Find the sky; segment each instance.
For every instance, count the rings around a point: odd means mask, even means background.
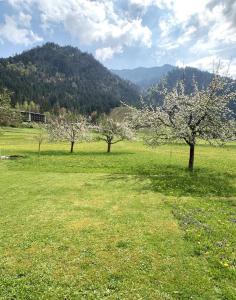
[[[114,69],[133,68],[141,66],[148,67],[170,64],[180,66],[193,66],[204,70],[213,71],[213,65],[219,61],[226,66],[230,60],[230,74],[236,79],[236,0],[0,0],[0,57],[7,57],[50,41],[63,45],[70,45],[75,46],[84,51],[91,53],[102,63],[107,67]]]

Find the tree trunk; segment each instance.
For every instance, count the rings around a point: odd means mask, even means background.
[[[41,142],[39,142],[38,147],[38,156],[40,156],[41,148]]]
[[[189,166],[188,164],[189,171],[193,172],[191,171],[193,171],[194,163],[194,154],[195,146],[194,144],[190,144],[189,160]]]
[[[110,153],[111,151],[111,143],[109,141],[108,144],[107,153]]]
[[[74,145],[74,141],[72,141],[71,144],[71,148],[70,153],[73,153]]]

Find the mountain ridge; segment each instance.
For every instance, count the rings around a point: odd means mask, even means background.
[[[161,66],[147,67],[139,67],[132,69],[120,69],[122,70],[115,69],[111,69],[111,71],[115,74],[119,76],[123,79],[128,80],[139,86],[139,87],[144,89],[147,88],[152,85],[156,84],[169,72],[176,68],[176,67],[169,64],[165,64]]]
[[[41,111],[58,111],[61,107],[84,114],[90,114],[95,111],[98,113],[108,113],[114,108],[120,106],[122,101],[135,106],[139,101],[141,92],[145,99],[154,103],[160,102],[160,97],[157,91],[160,86],[162,79],[165,79],[168,89],[172,89],[178,81],[184,79],[187,94],[192,92],[192,79],[194,77],[198,84],[200,89],[205,89],[212,79],[213,74],[195,68],[187,67],[185,69],[172,66],[167,64],[162,66],[149,68],[145,67],[139,67],[132,70],[128,69],[123,70],[135,72],[139,72],[135,78],[129,78],[136,82],[146,80],[146,89],[142,85],[138,86],[130,81],[122,79],[104,66],[91,55],[76,48],[71,46],[62,46],[52,43],[47,43],[42,46],[39,46],[11,57],[0,59],[0,89],[6,88],[13,92],[12,97],[12,104],[21,104],[25,101],[33,101],[41,107]]]
[[[113,108],[119,106],[121,99],[133,104],[139,97],[139,92],[137,87],[130,82],[124,80],[111,72],[91,55],[76,48],[71,46],[60,46],[54,43],[47,43],[42,46],[39,46],[11,57],[0,59],[0,88],[6,88],[13,92],[12,99],[12,104],[21,103],[32,100],[40,105],[43,111],[53,110],[56,107],[64,107],[70,110],[75,110],[84,113],[89,113],[96,111],[100,113],[104,112],[108,112]]]

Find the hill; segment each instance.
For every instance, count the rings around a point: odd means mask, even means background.
[[[110,70],[117,75],[126,80],[128,80],[132,82],[142,88],[147,88],[157,83],[169,72],[176,68],[175,67],[167,64],[164,65],[159,67],[153,67],[149,68],[141,67],[133,69],[114,70]]]
[[[164,78],[166,82],[169,89],[173,89],[178,81],[183,80],[185,85],[186,91],[189,95],[193,90],[193,77],[197,83],[200,89],[205,89],[209,84],[212,80],[214,75],[213,74],[206,71],[203,71],[196,68],[191,67],[179,68],[177,67],[166,74],[165,78]]]
[[[162,96],[160,92],[162,89],[162,81],[164,81],[166,86],[167,86],[168,90],[172,90],[176,85],[178,81],[183,80],[184,82],[185,90],[186,94],[190,94],[194,91],[193,78],[197,83],[200,90],[204,90],[209,85],[213,78],[214,74],[194,68],[190,67],[180,68],[176,67],[168,73],[162,78],[163,80],[145,90],[144,94],[144,98],[146,102],[154,104],[161,103],[162,101]],[[227,78],[231,83],[231,88],[236,91],[236,81],[229,78]],[[236,113],[236,107],[235,102],[231,102],[230,106]]]
[[[32,100],[38,104],[43,111],[49,111],[59,107],[64,107],[71,110],[77,110],[83,113],[91,113],[92,111],[103,112],[107,112],[114,107],[119,106],[121,100],[131,103],[136,102],[139,96],[138,88],[130,82],[123,80],[108,70],[91,55],[87,53],[83,53],[77,48],[69,46],[62,47],[53,43],[48,43],[42,46],[34,48],[19,55],[12,57],[0,59],[0,88],[7,88],[13,92],[12,99],[13,104]]]

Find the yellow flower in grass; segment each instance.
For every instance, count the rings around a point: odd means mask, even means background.
[[[229,267],[229,264],[227,263],[223,263],[224,268],[225,267]]]

